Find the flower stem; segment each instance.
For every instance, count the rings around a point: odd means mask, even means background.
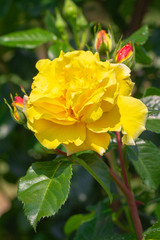
[[[127,175],[124,162],[122,151],[121,144],[121,139],[120,132],[116,132],[117,140],[118,150],[119,154],[120,162],[122,173],[123,178],[126,186],[127,186],[128,189],[130,189],[130,188]]]
[[[60,155],[66,156],[68,155],[64,152],[58,149],[55,149],[55,152]]]
[[[126,186],[116,174],[108,167],[109,172],[112,179],[118,186],[124,194],[127,200],[131,213],[132,218],[137,235],[138,239],[138,240],[142,240],[143,236],[142,235],[143,231],[140,219],[139,217],[137,208],[133,193],[132,192],[131,190],[126,187]]]
[[[121,189],[125,195],[129,206],[132,218],[135,228],[137,234],[138,240],[142,240],[143,236],[142,235],[143,231],[141,222],[139,217],[137,208],[136,203],[133,192],[132,191],[130,187],[126,171],[123,157],[121,145],[121,141],[120,132],[116,132],[117,138],[118,150],[120,159],[120,163],[122,171],[122,175],[124,180],[124,186],[121,182],[121,187],[123,186],[123,188],[124,189]],[[120,182],[118,179],[118,184],[120,184]],[[113,177],[113,172],[112,175]],[[116,180],[117,182],[117,177]],[[125,189],[124,187],[125,186]]]

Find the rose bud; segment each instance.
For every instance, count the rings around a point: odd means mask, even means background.
[[[72,20],[77,18],[78,14],[78,8],[75,3],[71,0],[65,0],[63,11],[64,15],[69,22],[72,22]]]
[[[95,41],[95,47],[96,51],[97,51],[101,53],[103,53],[107,51],[111,51],[112,47],[112,42],[111,37],[108,33],[107,34],[105,30],[101,30],[97,33]]]
[[[15,118],[18,122],[20,122],[24,120],[23,105],[23,98],[19,97],[21,96],[16,96],[15,95],[14,100],[12,104],[14,111],[13,113]]]
[[[63,39],[68,39],[67,32],[66,33],[67,27],[67,23],[65,21],[62,17],[58,9],[55,9],[56,13],[56,16],[55,25],[58,30],[60,34]]]
[[[134,61],[134,52],[133,48],[130,43],[127,43],[126,45],[119,50],[116,54],[115,58],[115,62],[119,63],[123,63],[127,65],[129,67],[131,67],[133,65]]]
[[[27,119],[26,121],[25,108],[27,101],[28,98],[25,94],[23,98],[22,98],[19,96],[15,96],[13,100],[13,98],[11,94],[12,103],[12,107],[10,106],[6,100],[5,98],[4,100],[5,102],[9,108],[11,113],[11,115],[16,122],[20,124],[24,124],[25,126]]]

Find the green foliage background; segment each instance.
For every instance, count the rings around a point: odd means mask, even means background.
[[[0,45],[0,212],[1,216],[0,221],[0,239],[11,240],[43,240],[54,239],[58,240],[67,239],[72,239],[72,237],[66,237],[64,230],[64,224],[71,215],[85,213],[89,214],[85,207],[89,205],[96,205],[99,200],[105,199],[105,194],[101,188],[89,174],[86,170],[81,167],[75,166],[73,170],[74,174],[72,179],[71,190],[68,200],[56,216],[46,219],[39,223],[36,232],[32,229],[23,213],[22,204],[16,197],[17,185],[19,178],[23,177],[31,164],[37,161],[47,161],[52,160],[54,156],[46,154],[36,140],[32,133],[26,130],[21,126],[16,124],[11,118],[9,111],[3,100],[4,97],[10,103],[10,93],[17,93],[21,95],[19,85],[22,85],[29,94],[32,79],[36,74],[35,64],[39,58],[47,58],[47,51],[48,47],[48,43],[39,46],[35,49],[28,49],[9,47]],[[74,2],[83,9],[86,17],[90,24],[91,33],[93,34],[93,28],[94,22],[100,22],[105,29],[110,23],[115,34],[115,39],[118,40],[122,34],[127,37],[142,25],[147,24],[149,27],[149,38],[143,47],[144,57],[141,50],[137,48],[137,61],[144,64],[136,64],[132,74],[132,79],[135,83],[134,96],[139,98],[143,97],[144,91],[146,96],[153,94],[147,94],[146,88],[151,87],[160,88],[160,10],[159,0],[148,1],[134,0],[115,0],[111,1],[107,0],[96,1],[84,0],[75,0]],[[27,30],[33,28],[41,28],[46,29],[46,17],[48,13],[55,14],[56,7],[62,8],[64,3],[62,0],[0,0],[0,36],[16,31]],[[155,199],[155,192],[143,185],[141,181],[137,176],[133,167],[141,168],[137,164],[136,160],[131,158],[130,169],[133,175],[132,184],[135,193],[137,193],[138,199],[146,205],[140,205],[140,216],[143,222],[144,229],[146,229],[156,221],[160,216],[160,194],[158,189]],[[147,130],[141,137],[145,140],[151,140],[159,149],[160,145],[160,133],[156,130],[157,134]],[[141,142],[138,146],[141,152],[141,158],[145,160],[142,149],[145,148],[154,150],[154,146],[150,142],[146,147]],[[149,179],[148,185],[153,187],[157,186],[157,178]],[[116,192],[114,184],[111,183],[112,190]],[[98,219],[93,219],[93,224],[97,224]],[[146,169],[149,164],[153,164],[152,160],[151,163],[146,162]],[[146,170],[143,176],[145,178],[148,173]],[[127,149],[129,155],[133,149]],[[155,149],[152,154],[157,154]],[[148,120],[147,125],[152,124]],[[59,51],[59,45],[56,50]]]

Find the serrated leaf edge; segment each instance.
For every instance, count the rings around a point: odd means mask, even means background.
[[[69,180],[68,189],[67,195],[65,199],[62,203],[60,207],[57,212],[56,211],[54,215],[52,214],[49,214],[45,216],[43,216],[39,219],[37,220],[35,224],[32,224],[31,220],[28,216],[26,212],[25,205],[25,203],[20,199],[18,195],[19,189],[19,185],[21,181],[21,180],[23,177],[19,180],[17,192],[17,194],[19,201],[21,201],[22,202],[25,215],[28,220],[33,227],[36,233],[36,228],[38,223],[40,220],[45,218],[46,217],[50,217],[55,215],[55,214],[59,213],[58,212],[65,203],[67,201],[70,190],[71,183],[71,179],[73,174],[72,167],[71,169],[70,176]],[[27,171],[26,176],[27,174],[32,167],[31,165]],[[58,168],[55,168],[57,169],[53,172],[55,173]],[[51,180],[50,180],[48,185],[50,184]],[[59,166],[62,164],[62,161],[60,162],[61,164]],[[36,220],[38,216],[39,215],[37,215]]]

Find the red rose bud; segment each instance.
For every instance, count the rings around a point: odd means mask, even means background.
[[[19,122],[20,122],[22,117],[23,117],[24,113],[23,112],[23,98],[19,97],[21,96],[16,96],[14,99],[13,103],[12,104],[13,108],[13,112],[15,119]]]
[[[9,107],[10,111],[12,117],[17,123],[22,124],[25,126],[26,126],[26,119],[27,121],[26,117],[25,112],[27,102],[28,100],[28,98],[25,94],[23,98],[22,98],[19,96],[15,96],[14,100],[11,94],[12,103],[12,107],[9,105],[6,99],[4,99],[4,101],[8,107]]]
[[[95,43],[95,47],[96,51],[100,52],[111,51],[112,45],[112,41],[110,35],[108,33],[107,34],[105,30],[102,30],[98,32],[96,36]]]
[[[19,96],[15,96],[14,101],[14,103],[15,105],[20,107],[23,108],[23,98],[22,98]]]
[[[119,63],[123,63],[127,65],[129,67],[131,67],[133,65],[134,61],[134,53],[133,48],[130,43],[128,43],[118,51],[116,55],[115,62]]]

